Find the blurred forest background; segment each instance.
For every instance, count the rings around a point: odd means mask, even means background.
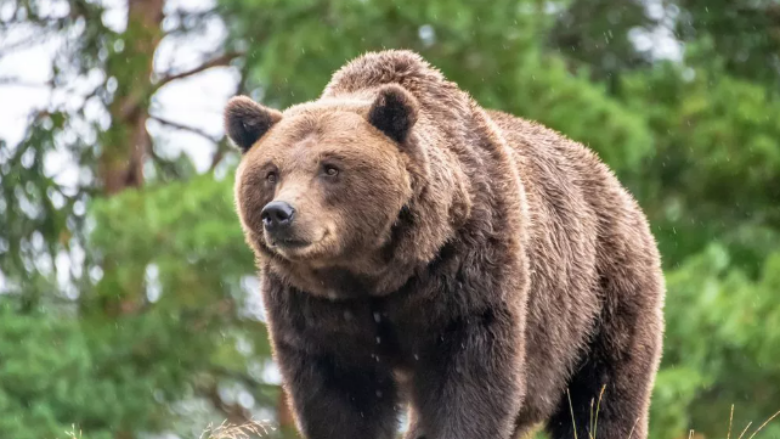
[[[251,255],[244,243],[232,202],[232,173],[238,158],[221,133],[221,108],[229,96],[240,93],[277,108],[317,97],[335,69],[366,50],[409,47],[423,55],[482,104],[542,122],[593,148],[616,172],[645,208],[663,253],[668,286],[665,354],[653,398],[651,438],[680,439],[694,429],[703,438],[726,437],[731,404],[735,405],[734,430],[760,422],[780,408],[780,3],[776,0],[362,0],[112,0],[3,0],[0,4],[0,106],[4,111],[25,108],[24,118],[0,120],[10,134],[0,142],[0,435],[9,439],[63,438],[74,423],[86,439],[193,438],[210,423],[264,419],[290,425],[269,351]],[[215,80],[180,88],[218,70],[223,88],[205,116],[182,99],[197,99]],[[21,54],[44,46],[49,57],[44,68],[27,66]],[[769,425],[759,437],[780,439],[780,425]],[[181,99],[164,95],[179,86]]]

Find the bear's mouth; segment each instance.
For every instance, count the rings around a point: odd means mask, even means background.
[[[293,236],[278,237],[271,239],[267,239],[269,246],[275,250],[287,253],[293,252],[298,253],[303,250],[314,247],[318,244],[323,243],[328,235],[329,235],[328,230],[324,230],[321,237],[316,240],[304,239],[299,237]]]
[[[281,248],[298,249],[306,247],[312,244],[310,241],[297,239],[293,238],[286,238],[282,239],[278,239],[270,242],[271,247],[277,248]]]

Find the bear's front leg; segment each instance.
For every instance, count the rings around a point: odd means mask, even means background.
[[[415,415],[415,434],[426,439],[509,439],[514,431],[514,423],[524,396],[523,365],[523,345],[522,320],[508,311],[490,310],[481,314],[460,318],[450,323],[419,356],[414,379],[413,400]]]
[[[364,362],[348,360],[325,354],[312,354],[283,343],[276,343],[276,354],[287,389],[290,394],[299,429],[306,439],[393,439],[397,430],[397,390],[390,373],[382,364],[370,359]]]

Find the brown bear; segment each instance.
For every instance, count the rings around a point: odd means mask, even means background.
[[[485,110],[418,55],[407,51],[368,53],[338,70],[318,100],[297,105],[282,112],[266,108],[245,97],[234,97],[225,108],[226,133],[244,154],[236,174],[235,197],[246,240],[256,254],[274,353],[301,433],[309,439],[390,439],[396,435],[401,409],[409,407],[409,438],[444,439],[470,438],[493,439],[516,437],[543,423],[553,439],[589,438],[644,439],[647,435],[649,399],[662,348],[664,286],[657,247],[641,209],[606,166],[585,147],[539,125],[499,112]],[[596,431],[591,431],[595,405],[603,388]]]

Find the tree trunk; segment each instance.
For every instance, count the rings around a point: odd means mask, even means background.
[[[146,124],[148,117],[148,106],[152,90],[151,78],[155,51],[163,36],[161,25],[163,17],[164,0],[128,0],[128,15],[126,31],[116,38],[113,46],[116,52],[112,53],[107,61],[106,76],[115,80],[117,85],[109,111],[111,118],[111,125],[100,138],[101,149],[99,158],[98,175],[104,196],[110,197],[128,188],[137,188],[143,185],[143,163],[147,151],[151,146]],[[133,310],[143,302],[143,273],[138,273],[138,285],[128,286],[103,297],[102,312],[107,316],[116,316]],[[110,254],[106,254],[103,263],[104,273],[113,272],[118,263]],[[131,439],[135,436],[130,430],[115,431],[115,439]]]
[[[150,98],[154,90],[151,80],[155,51],[163,36],[162,25],[164,0],[129,0],[126,30],[114,39],[113,48],[106,65],[106,76],[115,80],[116,88],[109,110],[112,125],[100,136],[100,151],[98,172],[103,195],[109,197],[119,193],[127,188],[140,188],[144,182],[143,170],[144,160],[151,143],[146,127]],[[104,280],[99,288],[102,312],[109,317],[132,313],[143,305],[143,286],[144,272],[125,277],[131,280],[132,285],[121,285]],[[104,273],[114,273],[120,261],[115,260],[111,253],[107,251],[102,262]]]
[[[149,100],[153,91],[151,79],[155,51],[164,34],[160,26],[163,18],[164,0],[129,0],[127,28],[123,34],[119,36],[114,45],[117,52],[112,54],[108,62],[107,75],[116,79],[117,87],[113,101],[109,108],[111,119],[111,126],[103,135],[101,143],[100,167],[99,172],[104,194],[109,197],[129,187],[140,187],[143,183],[143,164],[146,152],[151,147],[146,127]],[[117,50],[126,43],[124,50]]]

